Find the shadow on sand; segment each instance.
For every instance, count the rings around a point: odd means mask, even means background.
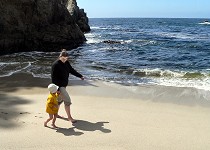
[[[31,103],[31,101],[25,99],[21,99],[21,98],[9,95],[0,93],[0,128],[12,128],[18,125],[18,123],[17,121],[13,121],[20,115],[25,115],[30,113],[28,112],[24,112],[17,107],[20,105],[25,105]]]
[[[16,73],[12,75],[7,77],[0,77],[0,88],[2,92],[14,92],[20,89],[28,89],[35,88],[35,87],[47,89],[47,86],[51,83],[51,79],[46,78],[42,78],[34,77],[30,74],[26,73]],[[73,86],[81,86],[79,85],[86,86],[93,86],[97,87],[93,84],[92,84],[86,80],[82,80],[78,79],[79,80],[73,80],[69,81],[70,85]]]
[[[40,91],[41,92],[45,93],[46,91],[46,97],[48,93],[47,90],[47,85],[51,83],[51,79],[38,78],[34,77],[30,74],[26,73],[16,73],[12,75],[7,77],[0,77],[0,127],[3,128],[10,128],[18,125],[14,119],[18,117],[20,115],[26,114],[29,112],[22,112],[22,110],[19,110],[18,106],[21,105],[25,105],[33,102],[32,100],[28,99],[23,99],[17,96],[13,96],[10,94],[19,90],[32,90],[32,88],[36,88],[36,87],[41,89]],[[83,81],[79,79],[77,80],[73,80],[71,85],[74,86],[82,85],[85,86],[94,86],[96,85],[92,84],[85,80]],[[45,89],[46,90],[42,90],[42,89]]]
[[[100,131],[104,133],[111,133],[111,130],[110,129],[106,129],[104,126],[105,123],[110,123],[108,122],[102,122],[104,121],[94,123],[87,121],[81,120],[77,120],[77,122],[72,125],[75,127],[69,128],[55,128],[57,129],[49,127],[50,128],[56,130],[56,132],[61,133],[66,136],[79,136],[84,134],[84,131],[92,132],[96,131]],[[81,131],[76,131],[75,129],[79,130]]]

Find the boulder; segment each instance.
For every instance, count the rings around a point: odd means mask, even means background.
[[[89,20],[86,13],[85,13],[84,9],[80,9],[77,4],[76,0],[66,0],[67,2],[67,8],[71,15],[73,16],[81,30],[85,33],[90,31]]]
[[[112,44],[121,44],[121,42],[119,41],[108,40],[104,40],[106,41],[103,41],[103,43]]]
[[[77,16],[73,16],[68,9],[70,2],[77,1],[73,0],[1,0],[0,3],[0,55],[17,52],[28,51],[57,51],[62,48],[71,49],[77,47],[86,41],[84,34],[85,30],[78,25],[76,20]],[[83,26],[89,26],[87,23]]]

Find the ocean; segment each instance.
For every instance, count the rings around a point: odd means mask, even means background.
[[[205,19],[183,18],[99,18],[90,18],[89,23],[91,28],[91,32],[85,34],[87,39],[86,43],[73,50],[68,50],[70,57],[70,61],[73,67],[85,76],[87,80],[99,80],[128,85],[157,85],[181,87],[192,87],[197,89],[210,90],[210,24],[203,23]],[[57,58],[60,52],[41,52],[35,51],[33,52],[26,52],[11,54],[4,56],[0,56],[0,77],[10,76],[15,73],[24,72],[32,74],[35,77],[46,78],[50,78],[51,63]],[[70,80],[76,77],[71,76]]]

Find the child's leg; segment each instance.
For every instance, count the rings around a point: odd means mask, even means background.
[[[44,122],[44,126],[47,127],[47,123],[51,120],[53,119],[53,114],[49,114],[49,118]]]
[[[54,128],[58,128],[57,127],[55,124],[55,123],[57,116],[57,114],[55,114],[53,116],[52,125]]]

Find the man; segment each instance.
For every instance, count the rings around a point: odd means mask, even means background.
[[[70,121],[73,123],[77,122],[75,121],[71,115],[70,107],[71,103],[71,99],[67,91],[66,92],[66,87],[68,84],[69,73],[70,73],[75,76],[81,78],[81,80],[84,80],[84,77],[73,68],[72,67],[69,62],[68,59],[68,54],[65,49],[62,49],[61,53],[60,53],[59,57],[52,65],[51,75],[52,81],[55,85],[59,86],[60,95],[58,98],[58,103],[59,107],[62,102],[64,102],[64,105],[67,116],[69,121]]]

